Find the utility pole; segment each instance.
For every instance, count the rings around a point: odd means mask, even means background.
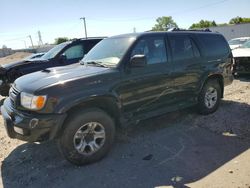
[[[28,35],[28,38],[29,36],[31,43],[33,49],[34,47],[31,35]]]
[[[38,31],[38,39],[39,37],[38,45],[41,46],[43,45],[41,33],[42,32]]]
[[[80,20],[83,20],[84,24],[85,33],[85,37],[87,40],[87,34],[86,21],[85,17],[81,17]]]
[[[133,28],[133,33],[136,33],[136,27]]]

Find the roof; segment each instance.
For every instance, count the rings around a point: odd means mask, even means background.
[[[189,33],[187,34],[194,33],[202,33],[213,34],[217,34],[219,33],[212,32],[209,30],[185,30],[177,29],[179,30],[167,31],[151,31],[135,33],[131,33],[118,35],[110,37],[111,38],[123,38],[121,37],[127,38],[131,38],[129,37],[134,38],[132,37],[137,38],[143,36],[154,35],[159,34],[176,33]]]
[[[88,37],[86,38],[76,38],[69,40],[71,41],[84,40],[101,40],[105,38],[108,38],[106,37]]]

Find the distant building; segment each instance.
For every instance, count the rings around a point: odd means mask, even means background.
[[[15,52],[10,48],[1,48],[0,51],[0,58],[3,57],[13,54]]]
[[[46,52],[53,48],[55,45],[53,44],[45,44],[37,47],[35,47],[36,51],[36,53]]]
[[[250,23],[244,23],[246,24],[242,24],[228,25],[224,26],[210,27],[209,29],[214,32],[218,32],[224,35],[224,37],[228,40],[233,39],[231,38],[246,37],[250,37]]]
[[[1,48],[0,51],[0,58],[3,57],[13,54],[16,52],[24,52],[35,53],[39,53],[44,52],[44,53],[48,51],[54,47],[56,45],[50,44],[44,44],[46,45],[38,46],[34,46],[34,48],[29,47],[31,48],[21,49],[16,49],[14,50],[10,48]]]

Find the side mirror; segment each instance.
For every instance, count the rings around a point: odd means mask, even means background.
[[[60,63],[65,63],[67,59],[67,56],[65,54],[61,54],[59,58]]]
[[[131,67],[145,67],[146,65],[147,64],[145,55],[134,55],[130,60]]]

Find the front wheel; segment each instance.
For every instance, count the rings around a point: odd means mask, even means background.
[[[59,140],[59,146],[63,154],[68,161],[74,164],[78,165],[82,165],[94,162],[99,160],[105,156],[108,152],[112,145],[114,138],[115,131],[115,127],[113,119],[103,111],[99,109],[92,109],[88,110],[84,110],[72,115],[67,121],[66,124],[65,129]]]
[[[210,80],[203,86],[202,90],[199,95],[198,100],[198,112],[205,115],[208,114],[212,113],[216,111],[220,103],[222,92],[221,94],[221,89],[220,85],[217,80]]]

